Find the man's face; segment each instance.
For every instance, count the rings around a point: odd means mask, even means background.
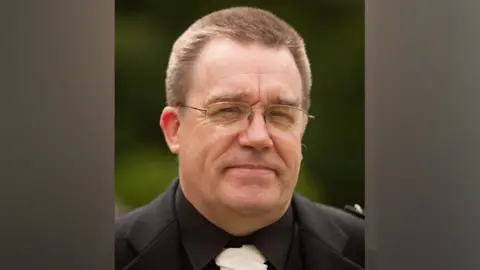
[[[218,101],[233,101],[245,103],[252,106],[254,110],[251,118],[244,121],[244,125],[235,124],[225,125],[213,121],[202,112],[191,108],[176,109],[178,124],[175,130],[174,143],[169,143],[171,150],[179,156],[181,185],[188,198],[196,204],[200,204],[207,208],[225,207],[241,214],[259,214],[288,207],[297,180],[302,157],[301,150],[301,141],[305,127],[286,130],[272,128],[264,119],[264,113],[261,109],[271,104],[288,103],[300,105],[303,97],[301,77],[291,54],[286,48],[276,49],[254,44],[244,45],[225,39],[217,39],[208,43],[198,58],[193,71],[192,82],[187,96],[185,105],[203,109]]]

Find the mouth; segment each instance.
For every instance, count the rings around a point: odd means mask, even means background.
[[[230,171],[245,174],[256,174],[263,175],[272,174],[277,174],[277,170],[270,166],[263,165],[249,164],[242,164],[238,165],[234,165],[226,167],[225,171]]]

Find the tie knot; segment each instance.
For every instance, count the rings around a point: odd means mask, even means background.
[[[262,253],[255,247],[251,245],[244,245],[239,248],[229,248],[225,249],[216,257],[215,262],[219,266],[221,270],[267,270],[266,260]]]

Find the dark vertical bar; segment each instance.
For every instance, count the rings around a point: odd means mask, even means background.
[[[80,1],[62,0],[29,1],[25,0],[3,1],[0,5],[1,20],[0,73],[0,230],[0,269],[83,269],[113,269],[113,227],[114,211],[113,202],[114,178],[114,1],[84,0]]]
[[[480,58],[479,54],[480,48],[480,2],[463,0],[398,1],[394,0],[366,0],[366,149],[367,231],[368,269],[410,270],[439,269],[480,269],[478,246],[480,242],[480,216],[478,209],[480,202]]]

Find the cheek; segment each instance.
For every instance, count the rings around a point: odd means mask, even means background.
[[[211,125],[205,124],[204,125],[200,124],[193,128],[189,131],[184,133],[182,140],[181,151],[183,156],[190,160],[195,164],[202,167],[204,171],[215,170],[215,165],[219,158],[226,152],[227,152],[235,138],[235,135],[226,131]]]
[[[227,153],[234,143],[236,138],[237,134],[219,127],[210,127],[207,132],[205,137],[203,138],[204,142],[206,148],[204,152],[205,156],[204,157],[208,163],[211,169],[215,169],[215,167],[225,153]]]
[[[301,147],[301,138],[293,135],[287,135],[285,134],[280,136],[275,136],[272,138],[274,142],[277,152],[280,157],[284,162],[290,171],[296,173],[300,166],[302,158]]]

